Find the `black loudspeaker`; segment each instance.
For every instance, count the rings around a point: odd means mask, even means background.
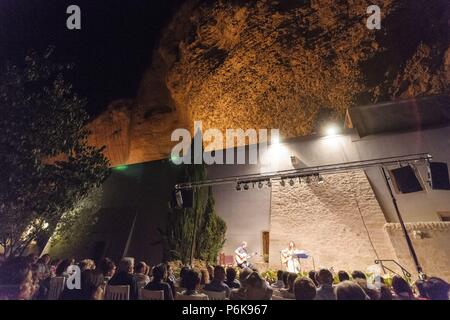
[[[446,163],[438,162],[430,162],[429,167],[430,171],[429,171],[432,189],[443,190],[450,190],[450,182],[448,170],[448,167]]]
[[[193,190],[191,189],[183,189],[179,190],[175,190],[174,195],[174,204],[175,202],[177,208],[192,208],[193,206]]]
[[[408,165],[408,166],[403,167],[396,169],[390,171],[396,186],[399,192],[404,193],[409,193],[418,192],[424,190],[416,175],[412,167]]]

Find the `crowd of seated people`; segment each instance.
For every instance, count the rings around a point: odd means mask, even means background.
[[[431,277],[424,280],[418,280],[412,286],[402,277],[398,275],[393,275],[391,287],[388,287],[384,278],[379,275],[372,280],[368,280],[365,274],[360,271],[355,271],[351,273],[351,277],[346,271],[339,271],[335,280],[333,273],[327,269],[321,269],[317,272],[315,271],[309,272],[308,277],[300,276],[294,273],[279,271],[277,273],[277,281],[272,284],[276,296],[290,299],[303,300],[446,300],[450,299],[450,285],[442,279],[435,277]]]
[[[0,299],[39,300],[48,298],[51,280],[55,277],[63,277],[67,279],[73,271],[73,265],[80,269],[80,288],[64,287],[59,296],[63,300],[104,300],[107,286],[129,286],[129,300],[141,299],[141,290],[160,291],[164,300],[206,300],[218,294],[224,299],[235,300],[269,300],[274,299],[319,300],[449,300],[450,285],[440,278],[432,277],[417,281],[412,285],[401,276],[394,275],[389,286],[381,275],[369,280],[362,271],[354,271],[350,274],[344,271],[335,273],[327,269],[312,271],[303,276],[281,270],[277,271],[277,279],[271,284],[255,269],[246,268],[239,270],[233,267],[209,266],[199,270],[186,266],[180,269],[179,278],[176,278],[169,264],[159,263],[152,268],[142,261],[135,264],[134,258],[124,257],[117,264],[109,258],[102,259],[97,265],[92,259],[85,259],[76,263],[74,259],[52,260],[48,254],[38,258],[35,254],[27,257],[18,257],[6,260],[0,266]]]

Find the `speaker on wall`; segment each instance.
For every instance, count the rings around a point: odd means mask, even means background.
[[[417,177],[413,168],[410,165],[402,167],[396,169],[390,170],[391,176],[395,185],[397,190],[401,193],[410,193],[422,191],[423,189],[422,185]]]
[[[442,162],[430,162],[429,167],[429,172],[431,184],[432,189],[441,190],[450,190],[450,182],[448,168],[447,164]]]

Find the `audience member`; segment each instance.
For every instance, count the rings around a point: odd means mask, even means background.
[[[316,287],[313,281],[308,277],[299,277],[295,280],[294,285],[294,296],[296,300],[313,300],[317,297],[317,292]]]
[[[138,299],[139,295],[139,289],[138,284],[136,280],[133,276],[134,264],[134,258],[129,257],[125,257],[119,262],[117,273],[109,280],[108,285],[130,285],[130,300],[134,300]]]
[[[218,265],[214,267],[214,275],[212,281],[208,283],[204,286],[204,290],[207,291],[220,292],[224,292],[226,293],[226,297],[228,298],[230,294],[230,288],[224,282],[226,279],[226,275],[225,270],[223,266]]]
[[[198,292],[198,288],[200,284],[200,274],[197,270],[191,269],[186,271],[183,277],[183,280],[186,290],[182,292],[182,295],[197,296],[206,296],[205,294],[201,293]]]
[[[394,299],[397,300],[411,300],[415,299],[411,288],[407,281],[403,278],[397,275],[393,275],[395,276],[392,279],[392,288],[395,294]]]
[[[272,285],[273,288],[278,289],[285,288],[285,285],[283,281],[283,274],[284,272],[282,270],[278,270],[277,273],[277,281],[274,283]]]
[[[357,284],[349,280],[346,280],[342,282],[335,286],[335,291],[336,299],[339,300],[368,300],[370,299],[365,293],[363,289]]]
[[[153,268],[152,271],[153,278],[152,279],[145,287],[145,289],[155,291],[163,290],[164,294],[164,300],[172,300],[174,299],[173,292],[171,287],[168,283],[163,280],[165,280],[167,276],[167,272],[166,265],[162,263]]]
[[[228,267],[226,270],[226,279],[225,284],[231,289],[235,289],[240,288],[240,284],[238,280],[236,278],[237,274],[236,269],[232,267]]]
[[[316,279],[319,285],[316,291],[316,295],[315,300],[336,300],[336,297],[334,292],[333,283],[333,276],[331,272],[329,270],[325,269],[321,269],[317,274]]]

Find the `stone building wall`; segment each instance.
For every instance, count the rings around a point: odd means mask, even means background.
[[[372,265],[377,257],[369,240],[366,227],[370,235],[373,245],[380,259],[397,259],[384,227],[386,220],[372,190],[364,171],[354,171],[354,172],[326,175],[322,184],[316,182],[308,184],[304,183],[290,186],[287,182],[285,188],[274,182],[272,188],[270,232],[270,249],[269,263],[272,268],[280,268],[280,250],[284,248],[290,240],[294,241],[299,249],[306,249],[314,258],[315,267],[333,267],[336,271],[340,269],[351,270],[357,269],[366,270],[368,266]],[[303,268],[313,268],[313,263],[312,259],[302,260]]]
[[[411,239],[420,263],[425,273],[430,276],[436,276],[444,278],[446,281],[450,281],[450,222],[420,222],[416,223],[405,223],[406,227]],[[415,272],[415,268],[406,243],[401,227],[399,223],[391,223],[384,226],[390,237],[398,257],[401,264],[405,266],[408,271]]]

